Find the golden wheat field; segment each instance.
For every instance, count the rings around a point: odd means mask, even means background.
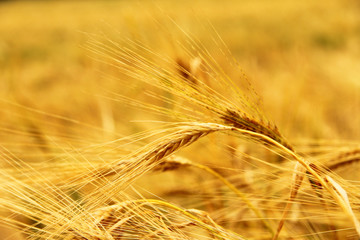
[[[10,1],[0,1],[0,239],[13,240],[64,239],[68,240],[177,239],[263,240],[270,239],[352,240],[360,237],[360,6],[357,0],[300,1],[268,0],[180,1],[169,0],[145,1]]]

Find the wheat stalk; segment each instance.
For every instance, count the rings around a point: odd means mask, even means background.
[[[322,186],[327,190],[343,209],[345,212],[349,212],[348,206],[344,203],[343,199],[334,189],[334,182],[328,181],[315,170],[312,164],[296,153],[292,146],[280,133],[275,125],[264,119],[264,117],[256,106],[239,93],[238,89],[227,75],[222,70],[208,51],[204,49],[200,42],[190,38],[186,40],[195,49],[195,53],[189,53],[190,58],[199,58],[204,64],[204,68],[213,70],[216,74],[208,76],[221,82],[224,86],[229,88],[230,93],[237,97],[236,102],[240,102],[242,109],[221,94],[208,86],[205,81],[191,71],[191,69],[182,62],[172,60],[162,56],[163,64],[172,66],[178,71],[178,75],[174,74],[169,68],[161,67],[162,65],[152,61],[152,57],[161,57],[156,53],[146,46],[137,42],[133,43],[135,47],[130,46],[124,47],[105,38],[105,43],[94,41],[90,43],[90,49],[110,61],[123,72],[134,78],[158,87],[170,93],[178,96],[203,108],[205,111],[201,112],[201,118],[193,115],[198,113],[196,109],[185,116],[198,120],[202,118],[210,122],[218,123],[231,127],[231,131],[241,136],[260,143],[267,147],[271,147],[289,156],[305,168],[306,172],[316,179],[317,184]],[[294,200],[302,182],[302,171],[298,172],[296,166],[290,196],[290,203]],[[280,233],[284,218],[279,223],[278,231],[274,238],[275,240]],[[357,222],[354,217],[350,216],[351,221],[357,226]],[[284,211],[284,217],[285,217],[290,205],[288,204]],[[135,49],[140,48],[145,54],[141,55]],[[168,112],[158,108],[157,111]],[[184,109],[185,113],[189,109]]]

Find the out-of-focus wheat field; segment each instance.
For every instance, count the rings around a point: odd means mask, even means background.
[[[6,1],[1,4],[1,39],[0,52],[2,84],[1,97],[8,99],[17,99],[38,108],[101,126],[97,108],[84,92],[98,90],[97,85],[107,85],[107,73],[89,55],[84,46],[88,35],[103,31],[110,35],[121,34],[153,36],[156,41],[156,31],[148,20],[149,15],[166,21],[164,14],[168,14],[183,27],[189,30],[204,42],[213,34],[203,22],[210,21],[251,80],[265,104],[264,108],[289,136],[297,138],[359,139],[357,128],[360,118],[357,110],[359,106],[359,41],[360,36],[359,7],[357,1],[303,1],[299,2],[277,1],[224,1],[220,3],[213,1],[159,1],[153,4],[148,1],[45,1]]]
[[[89,47],[89,39],[103,36],[115,42],[120,38],[135,39],[144,42],[154,50],[182,60],[183,54],[175,45],[181,40],[174,25],[190,33],[212,52],[218,50],[212,39],[217,38],[224,42],[242,70],[233,71],[222,56],[216,59],[228,75],[240,82],[247,78],[265,115],[274,122],[288,140],[295,145],[302,156],[316,157],[320,154],[324,163],[326,154],[333,158],[337,154],[358,148],[360,143],[360,4],[357,0],[302,1],[268,0],[182,1],[0,1],[0,152],[4,167],[12,155],[18,161],[51,165],[52,160],[61,156],[89,159],[96,158],[102,161],[114,161],[119,153],[132,151],[134,146],[120,150],[114,140],[161,126],[161,121],[167,121],[166,116],[157,117],[149,111],[130,106],[120,99],[116,94],[147,103],[159,104],[156,99],[149,99],[145,93],[149,88],[159,95],[163,93],[139,82],[134,82],[115,67],[110,65]],[[198,174],[198,170],[180,170],[179,175],[167,172],[138,179],[139,192],[147,198],[157,196],[168,201],[187,207],[199,206],[203,211],[214,212],[211,216],[218,224],[252,239],[271,239],[265,234],[255,234],[259,227],[251,222],[252,215],[238,224],[232,221],[242,213],[235,213],[226,220],[224,211],[233,212],[226,200],[234,197],[223,193],[216,181],[205,174]],[[183,150],[182,155],[212,167],[218,167],[220,172],[236,182],[231,169],[239,168],[245,172],[253,168],[233,163],[235,157],[230,153],[243,150],[248,160],[252,157],[265,161],[269,159],[278,164],[270,151],[259,150],[255,144],[247,144],[230,137],[210,136],[209,138]],[[329,229],[315,221],[297,232],[288,231],[284,239],[327,239],[328,235],[306,235],[306,229],[313,233],[334,231],[335,223],[328,223]],[[256,181],[257,177],[269,182],[274,180],[264,169],[239,178],[253,179],[244,182]],[[356,165],[336,173],[341,176],[359,182],[358,169]],[[5,227],[0,233],[1,239],[25,239],[24,235]],[[277,206],[274,199],[273,206],[279,207],[277,215],[272,215],[274,229],[281,216],[282,205]],[[339,224],[344,230],[339,232],[338,239],[345,239],[347,233],[345,219]],[[200,183],[193,188],[205,191],[191,199],[191,187],[194,182]],[[267,190],[262,189],[261,193],[252,195],[257,203]],[[248,187],[247,191],[255,191],[262,183],[254,183],[254,188]],[[281,196],[284,203],[288,197],[274,191],[274,196]],[[218,193],[213,200],[210,196],[214,192]],[[355,214],[359,216],[357,202]],[[167,34],[163,34],[162,27],[166,28]],[[62,170],[54,169],[54,175]],[[180,177],[184,181],[177,185]],[[208,183],[202,187],[201,182]]]

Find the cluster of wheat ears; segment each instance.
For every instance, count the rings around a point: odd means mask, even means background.
[[[335,170],[348,167],[359,160],[359,151],[352,145],[347,151],[326,153],[326,155],[298,152],[297,146],[285,139],[278,128],[261,113],[260,104],[248,96],[254,93],[245,76],[240,76],[240,85],[230,77],[218,61],[219,56],[226,58],[227,68],[239,68],[218,39],[219,55],[208,50],[194,37],[182,31],[185,39],[177,42],[177,48],[182,50],[182,56],[165,55],[139,41],[128,39],[113,41],[106,37],[100,40],[93,36],[86,48],[96,54],[98,59],[119,70],[126,81],[136,82],[153,90],[146,93],[153,101],[143,102],[114,92],[112,98],[132,106],[136,109],[155,112],[159,118],[157,124],[161,127],[151,131],[144,131],[110,141],[72,149],[62,147],[63,152],[50,151],[59,144],[32,122],[21,131],[2,130],[21,135],[31,135],[41,147],[42,154],[36,154],[43,161],[29,162],[12,152],[10,148],[1,146],[0,195],[1,223],[19,230],[25,239],[241,239],[358,239],[360,235],[359,210],[359,189],[357,184],[338,176]],[[138,191],[136,185],[139,179],[153,175],[172,174],[180,171],[177,181],[182,185],[182,195],[153,195]],[[214,135],[219,139],[232,139],[233,145],[221,146],[236,157],[237,167],[222,166],[223,160],[220,155],[215,155],[212,160],[219,168],[197,161],[202,154],[206,158],[212,158],[196,148],[190,148],[190,157],[184,157],[181,150],[198,143],[217,145],[217,140],[202,141]],[[41,112],[12,102],[12,106],[34,114],[45,116],[65,125],[80,124],[65,118]],[[201,176],[198,181],[181,183],[182,176],[188,174]],[[166,178],[150,178],[150,186],[167,185]],[[248,145],[254,150],[246,150]],[[173,119],[164,122],[164,118]]]

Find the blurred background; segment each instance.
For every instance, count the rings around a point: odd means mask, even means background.
[[[254,85],[257,92],[262,97],[266,114],[278,124],[286,136],[294,138],[312,138],[359,139],[358,127],[360,122],[359,106],[360,74],[360,3],[354,0],[304,1],[289,2],[284,0],[268,1],[233,0],[223,1],[184,1],[2,1],[0,7],[0,67],[1,83],[0,94],[1,98],[19,102],[26,105],[93,124],[98,124],[98,117],[94,116],[96,109],[85,92],[92,92],[99,84],[107,87],[109,76],[104,75],[117,75],[106,71],[104,66],[95,61],[85,46],[89,35],[100,32],[111,35],[124,33],[139,36],[155,34],[149,16],[158,19],[166,19],[166,15],[171,16],[180,26],[193,32],[201,41],[206,42],[212,32],[203,23],[208,20],[224,41]]]

